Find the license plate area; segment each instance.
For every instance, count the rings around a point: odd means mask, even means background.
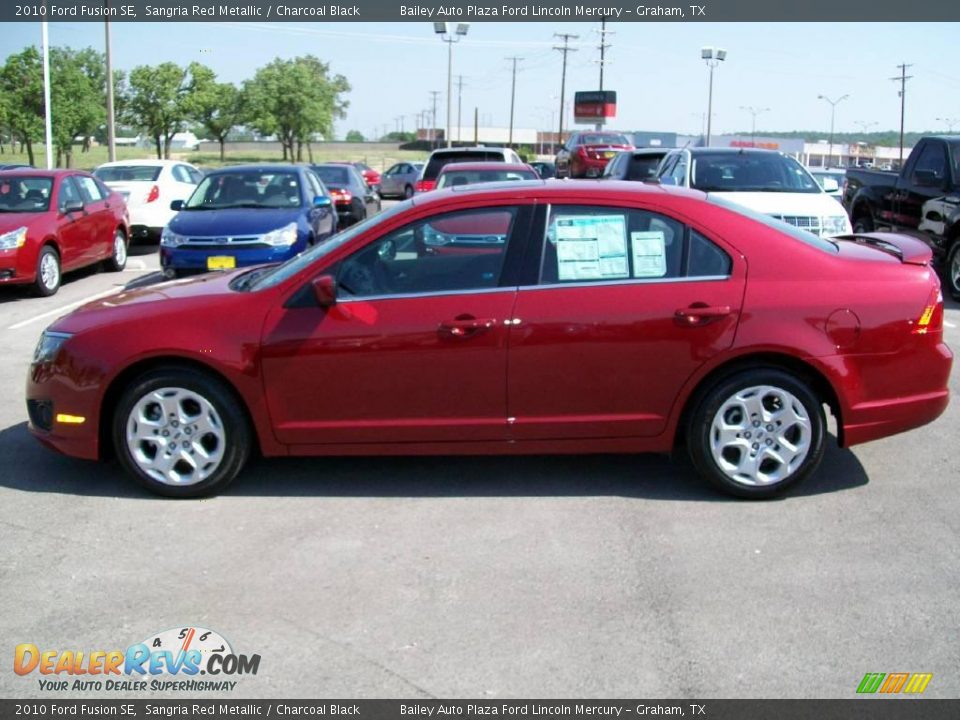
[[[236,267],[236,259],[232,256],[211,256],[207,258],[207,270],[217,270],[232,269]]]

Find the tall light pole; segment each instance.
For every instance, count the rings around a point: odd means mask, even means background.
[[[714,70],[721,62],[725,60],[727,54],[727,50],[711,47],[703,47],[701,50],[701,57],[710,69],[709,78],[708,103],[705,147],[710,147],[712,124],[712,99],[713,77]]]
[[[935,121],[944,123],[947,126],[949,134],[952,134],[954,130],[954,126],[960,124],[960,119],[952,118],[941,118],[937,117]]]
[[[751,144],[755,146],[755,141],[756,119],[757,115],[770,111],[770,108],[756,108],[752,106],[740,106],[740,109],[744,110],[750,113],[752,117],[751,134]]]
[[[470,23],[456,23],[455,32],[449,31],[452,23],[442,22],[434,22],[434,30],[448,46],[448,72],[447,95],[447,120],[445,138],[447,148],[452,146],[451,128],[452,110],[452,45],[468,34]]]
[[[828,163],[825,163],[825,167],[832,161],[833,149],[835,110],[836,105],[850,96],[848,95],[844,95],[834,100],[831,99],[824,95],[818,95],[818,98],[827,102],[831,105],[831,116],[829,142],[829,148]]]
[[[869,128],[878,125],[878,121],[854,121],[854,124],[861,128],[862,135],[866,135],[869,131]]]

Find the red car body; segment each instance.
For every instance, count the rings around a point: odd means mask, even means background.
[[[605,167],[616,154],[624,150],[633,150],[634,146],[630,144],[628,138],[620,133],[592,131],[585,131],[574,134],[557,154],[555,161],[557,177],[585,178],[601,177]]]
[[[333,161],[328,164],[353,165],[362,176],[367,184],[373,189],[378,190],[381,182],[381,174],[364,163],[360,162],[351,162]]]
[[[935,420],[947,406],[952,354],[942,340],[943,305],[927,247],[907,237],[878,236],[837,243],[835,252],[795,238],[787,226],[765,224],[708,200],[697,191],[632,183],[535,181],[420,195],[302,256],[297,270],[275,285],[252,291],[238,291],[239,271],[162,284],[95,301],[57,321],[49,330],[66,338],[56,355],[31,365],[26,391],[32,431],[42,443],[74,457],[95,459],[111,455],[110,430],[118,400],[142,375],[165,367],[188,368],[223,384],[242,406],[260,451],[266,456],[527,453],[668,452],[682,439],[702,395],[729,374],[769,367],[801,379],[837,419],[839,444],[846,447],[907,430]],[[490,288],[467,292],[425,292],[346,299],[320,304],[311,292],[359,250],[441,214],[507,208],[516,213],[501,276]],[[708,239],[730,259],[726,274],[674,282],[652,279],[543,284],[541,255],[551,248],[544,213],[582,207],[654,213]],[[84,422],[56,422],[60,413]]]
[[[0,286],[35,283],[38,275],[38,260],[44,247],[52,247],[56,252],[62,271],[69,271],[109,259],[114,251],[114,242],[118,229],[129,240],[129,217],[124,199],[88,173],[70,170],[18,170],[9,170],[0,177],[0,236],[26,227],[25,241],[20,247],[0,251]],[[86,183],[94,183],[103,197],[81,196],[83,208],[65,213],[60,202],[66,189],[64,185],[80,178]],[[27,183],[46,181],[52,184],[49,194],[43,198],[37,190],[35,199],[14,197],[21,178]],[[79,193],[85,188],[74,184],[74,192]]]

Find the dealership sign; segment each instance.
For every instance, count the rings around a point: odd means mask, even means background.
[[[616,106],[617,100],[615,91],[581,91],[575,93],[574,102],[574,118],[576,123],[585,124],[603,123],[608,119],[616,116]]]

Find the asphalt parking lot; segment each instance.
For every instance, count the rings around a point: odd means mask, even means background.
[[[44,449],[28,435],[22,389],[34,346],[45,325],[79,303],[156,273],[155,249],[134,248],[128,269],[120,275],[90,271],[69,275],[57,296],[41,299],[7,289],[0,293],[0,331],[5,362],[0,365],[0,617],[0,697],[83,697],[41,690],[37,673],[21,678],[10,668],[14,645],[31,642],[42,649],[117,650],[171,628],[199,626],[222,633],[236,652],[262,656],[258,674],[239,678],[235,691],[202,697],[267,698],[852,697],[865,672],[933,672],[925,696],[948,698],[960,696],[960,540],[959,404],[955,401],[936,424],[846,451],[831,443],[819,472],[788,498],[769,502],[742,502],[717,495],[698,479],[687,462],[652,456],[258,460],[220,498],[176,502],[149,496],[113,466],[73,460]],[[946,338],[960,349],[960,305],[948,302]],[[183,697],[180,692],[89,691],[90,697]],[[960,371],[955,365],[950,387],[960,391]]]

